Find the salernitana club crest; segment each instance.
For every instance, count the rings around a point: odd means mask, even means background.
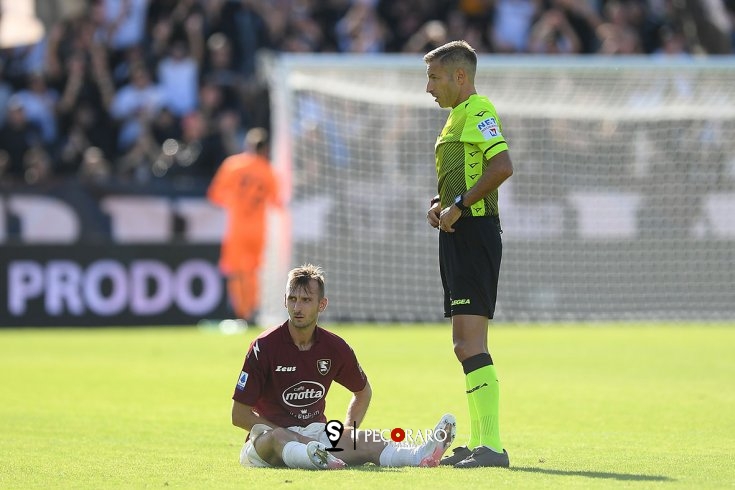
[[[317,365],[318,371],[321,375],[325,375],[330,371],[331,367],[331,359],[320,359],[317,361]]]

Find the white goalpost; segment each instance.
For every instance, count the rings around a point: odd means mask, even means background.
[[[732,319],[735,314],[735,60],[729,58],[681,59],[606,57],[516,57],[481,56],[476,87],[496,104],[515,166],[515,174],[500,190],[500,207],[504,246],[496,321],[515,321],[686,319]],[[288,192],[289,214],[279,217],[272,229],[264,272],[265,288],[262,315],[265,322],[282,320],[285,271],[307,261],[326,268],[330,303],[324,321],[416,322],[442,320],[442,293],[438,270],[437,233],[424,220],[429,200],[437,191],[433,147],[447,115],[425,91],[425,65],[419,55],[350,56],[346,55],[283,55],[267,62],[273,109],[274,162]]]

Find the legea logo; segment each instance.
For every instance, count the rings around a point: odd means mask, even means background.
[[[326,391],[323,385],[317,382],[311,381],[302,381],[284,390],[282,396],[283,400],[288,406],[299,408],[306,407],[315,403],[322,399],[325,395]]]

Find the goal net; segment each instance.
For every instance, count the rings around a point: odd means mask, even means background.
[[[481,56],[476,81],[478,92],[492,99],[500,115],[516,174],[500,188],[500,206],[504,247],[496,315],[498,321],[733,319],[735,313],[735,63],[731,60],[668,61],[657,58],[509,58]],[[288,190],[290,218],[274,226],[276,247],[268,247],[263,318],[282,319],[285,273],[290,267],[309,262],[325,267],[330,305],[323,317],[327,321],[413,322],[442,320],[442,293],[438,269],[438,234],[425,220],[429,199],[437,192],[433,146],[448,114],[425,91],[425,66],[420,56],[398,55],[377,56],[289,55],[270,60],[268,72],[273,104],[274,162]]]

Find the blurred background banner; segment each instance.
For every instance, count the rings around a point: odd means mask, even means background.
[[[14,186],[12,191],[0,190],[0,268],[3,272],[0,282],[0,326],[80,326],[190,324],[200,319],[221,319],[229,316],[223,280],[217,266],[223,218],[221,212],[196,193],[159,189],[130,188],[120,185],[109,188],[80,185],[72,180],[49,183],[41,189],[35,186]]]
[[[0,326],[118,326],[192,324],[195,319],[227,319],[227,312],[223,281],[217,268],[218,247],[214,246],[176,245],[164,245],[68,246],[4,246],[0,266],[6,273],[0,289],[4,301],[0,310]]]

